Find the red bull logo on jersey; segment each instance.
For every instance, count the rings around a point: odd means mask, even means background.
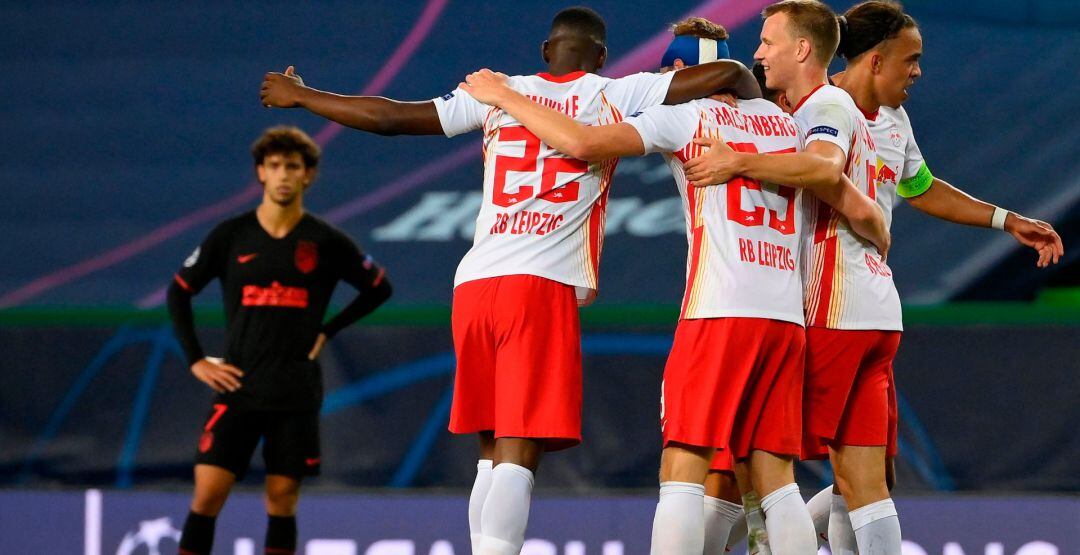
[[[878,167],[876,173],[876,178],[877,186],[879,187],[887,183],[897,185],[898,181],[898,174],[891,168],[880,158],[878,160]]]

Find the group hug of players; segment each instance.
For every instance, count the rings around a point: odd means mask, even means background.
[[[571,447],[581,441],[582,369],[578,309],[596,297],[607,198],[618,157],[662,152],[684,202],[688,246],[686,286],[673,346],[660,384],[663,451],[651,552],[655,555],[718,555],[748,537],[751,553],[812,554],[827,540],[833,553],[901,554],[900,523],[890,495],[898,423],[892,365],[902,330],[900,301],[886,259],[893,205],[899,195],[924,213],[956,223],[1002,229],[1036,251],[1040,268],[1057,261],[1064,249],[1052,226],[977,200],[930,174],[902,105],[919,73],[922,40],[916,22],[895,3],[875,0],[860,3],[840,17],[816,0],[785,0],[765,8],[754,72],[729,58],[725,29],[699,17],[677,23],[659,71],[613,79],[597,76],[606,59],[605,22],[594,10],[578,7],[559,12],[541,49],[547,72],[511,77],[485,70],[471,74],[452,92],[424,103],[339,95],[307,87],[292,68],[265,76],[261,96],[264,107],[301,108],[356,129],[385,135],[483,132],[484,194],[472,246],[457,268],[451,322],[457,363],[449,430],[479,436],[480,455],[467,513],[474,555],[518,555],[524,542],[534,476],[543,453]],[[270,130],[252,149],[265,198],[256,210],[220,224],[185,262],[170,290],[170,310],[196,376],[218,391],[199,441],[194,499],[183,531],[180,553],[210,553],[216,516],[263,438],[268,522],[265,553],[294,553],[296,546],[295,512],[301,478],[318,472],[319,352],[333,333],[378,307],[391,293],[383,272],[342,233],[302,210],[302,194],[314,178],[319,149],[298,129]],[[217,276],[223,283],[228,330],[225,360],[204,357],[193,330],[190,297]],[[837,482],[805,503],[794,478],[794,460],[830,458]],[[336,281],[343,279],[361,291],[355,301],[324,325],[322,319]],[[847,62],[843,72],[830,78],[826,70],[836,54]]]

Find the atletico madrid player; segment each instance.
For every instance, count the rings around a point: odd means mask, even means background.
[[[262,440],[266,471],[266,506],[268,514],[265,553],[286,554],[296,551],[296,508],[302,476],[318,475],[320,465],[318,413],[322,402],[322,378],[317,358],[327,341],[337,332],[374,310],[389,298],[392,290],[384,272],[346,234],[303,210],[302,198],[315,177],[320,154],[318,146],[298,128],[279,127],[268,130],[252,147],[256,172],[265,192],[258,208],[220,223],[184,262],[168,291],[168,306],[175,330],[195,376],[217,392],[201,432],[195,464],[195,491],[180,543],[180,554],[207,554],[211,552],[215,521],[235,482],[243,478],[257,444]],[[224,359],[206,357],[195,334],[191,298],[216,277],[222,282],[227,330]],[[343,311],[324,323],[327,307],[336,284],[343,279],[360,293]]]

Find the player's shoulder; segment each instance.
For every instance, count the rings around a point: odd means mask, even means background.
[[[215,237],[229,238],[245,228],[258,224],[257,218],[254,210],[247,210],[247,211],[237,214],[218,223],[210,232],[210,236]]]
[[[322,241],[336,242],[348,244],[356,244],[352,237],[346,232],[334,224],[311,212],[305,212],[303,223],[307,226],[309,232],[317,236],[316,238]]]
[[[848,109],[853,110],[857,109],[854,101],[849,94],[843,89],[834,85],[827,84],[822,86],[811,94],[806,100],[805,105],[826,104],[838,104]]]
[[[908,115],[904,107],[900,106],[896,108],[886,107],[888,106],[882,106],[879,110],[879,114],[884,115],[906,129],[911,129],[911,124]]]
[[[739,99],[737,102],[737,108],[741,111],[761,115],[777,115],[789,118],[790,116],[783,111],[779,106],[772,102],[764,99],[759,98],[757,99]]]

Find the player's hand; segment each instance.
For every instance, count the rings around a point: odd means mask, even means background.
[[[1045,222],[1028,218],[1018,214],[1011,212],[1006,216],[1005,230],[1013,236],[1022,245],[1035,249],[1038,253],[1037,267],[1042,268],[1048,267],[1052,263],[1056,265],[1059,261],[1060,257],[1064,255],[1063,244],[1061,238],[1051,225]]]
[[[459,86],[479,102],[498,107],[501,101],[505,99],[507,93],[512,91],[508,85],[508,76],[485,68],[468,75]]]
[[[733,108],[738,108],[737,99],[735,95],[729,92],[716,93],[710,97],[715,100],[728,105]]]
[[[327,336],[323,333],[319,333],[315,341],[314,345],[308,355],[308,360],[316,360],[320,354],[322,350],[328,341]]]
[[[292,108],[299,106],[299,94],[305,86],[300,76],[295,73],[294,66],[289,65],[284,73],[270,72],[265,74],[260,94],[261,102],[264,107]]]
[[[235,366],[225,363],[223,359],[207,357],[198,361],[191,366],[191,370],[195,377],[219,393],[237,391],[241,386],[240,378],[243,376],[243,372]]]
[[[885,222],[883,211],[875,202],[867,203],[868,209],[859,213],[858,217],[848,218],[852,230],[859,236],[873,244],[878,251],[882,262],[886,262],[891,245],[891,233]]]
[[[723,141],[716,138],[705,137],[694,139],[694,144],[705,147],[709,150],[683,164],[687,180],[694,186],[711,186],[725,183],[738,173],[735,170],[735,164],[738,154],[734,151]]]

